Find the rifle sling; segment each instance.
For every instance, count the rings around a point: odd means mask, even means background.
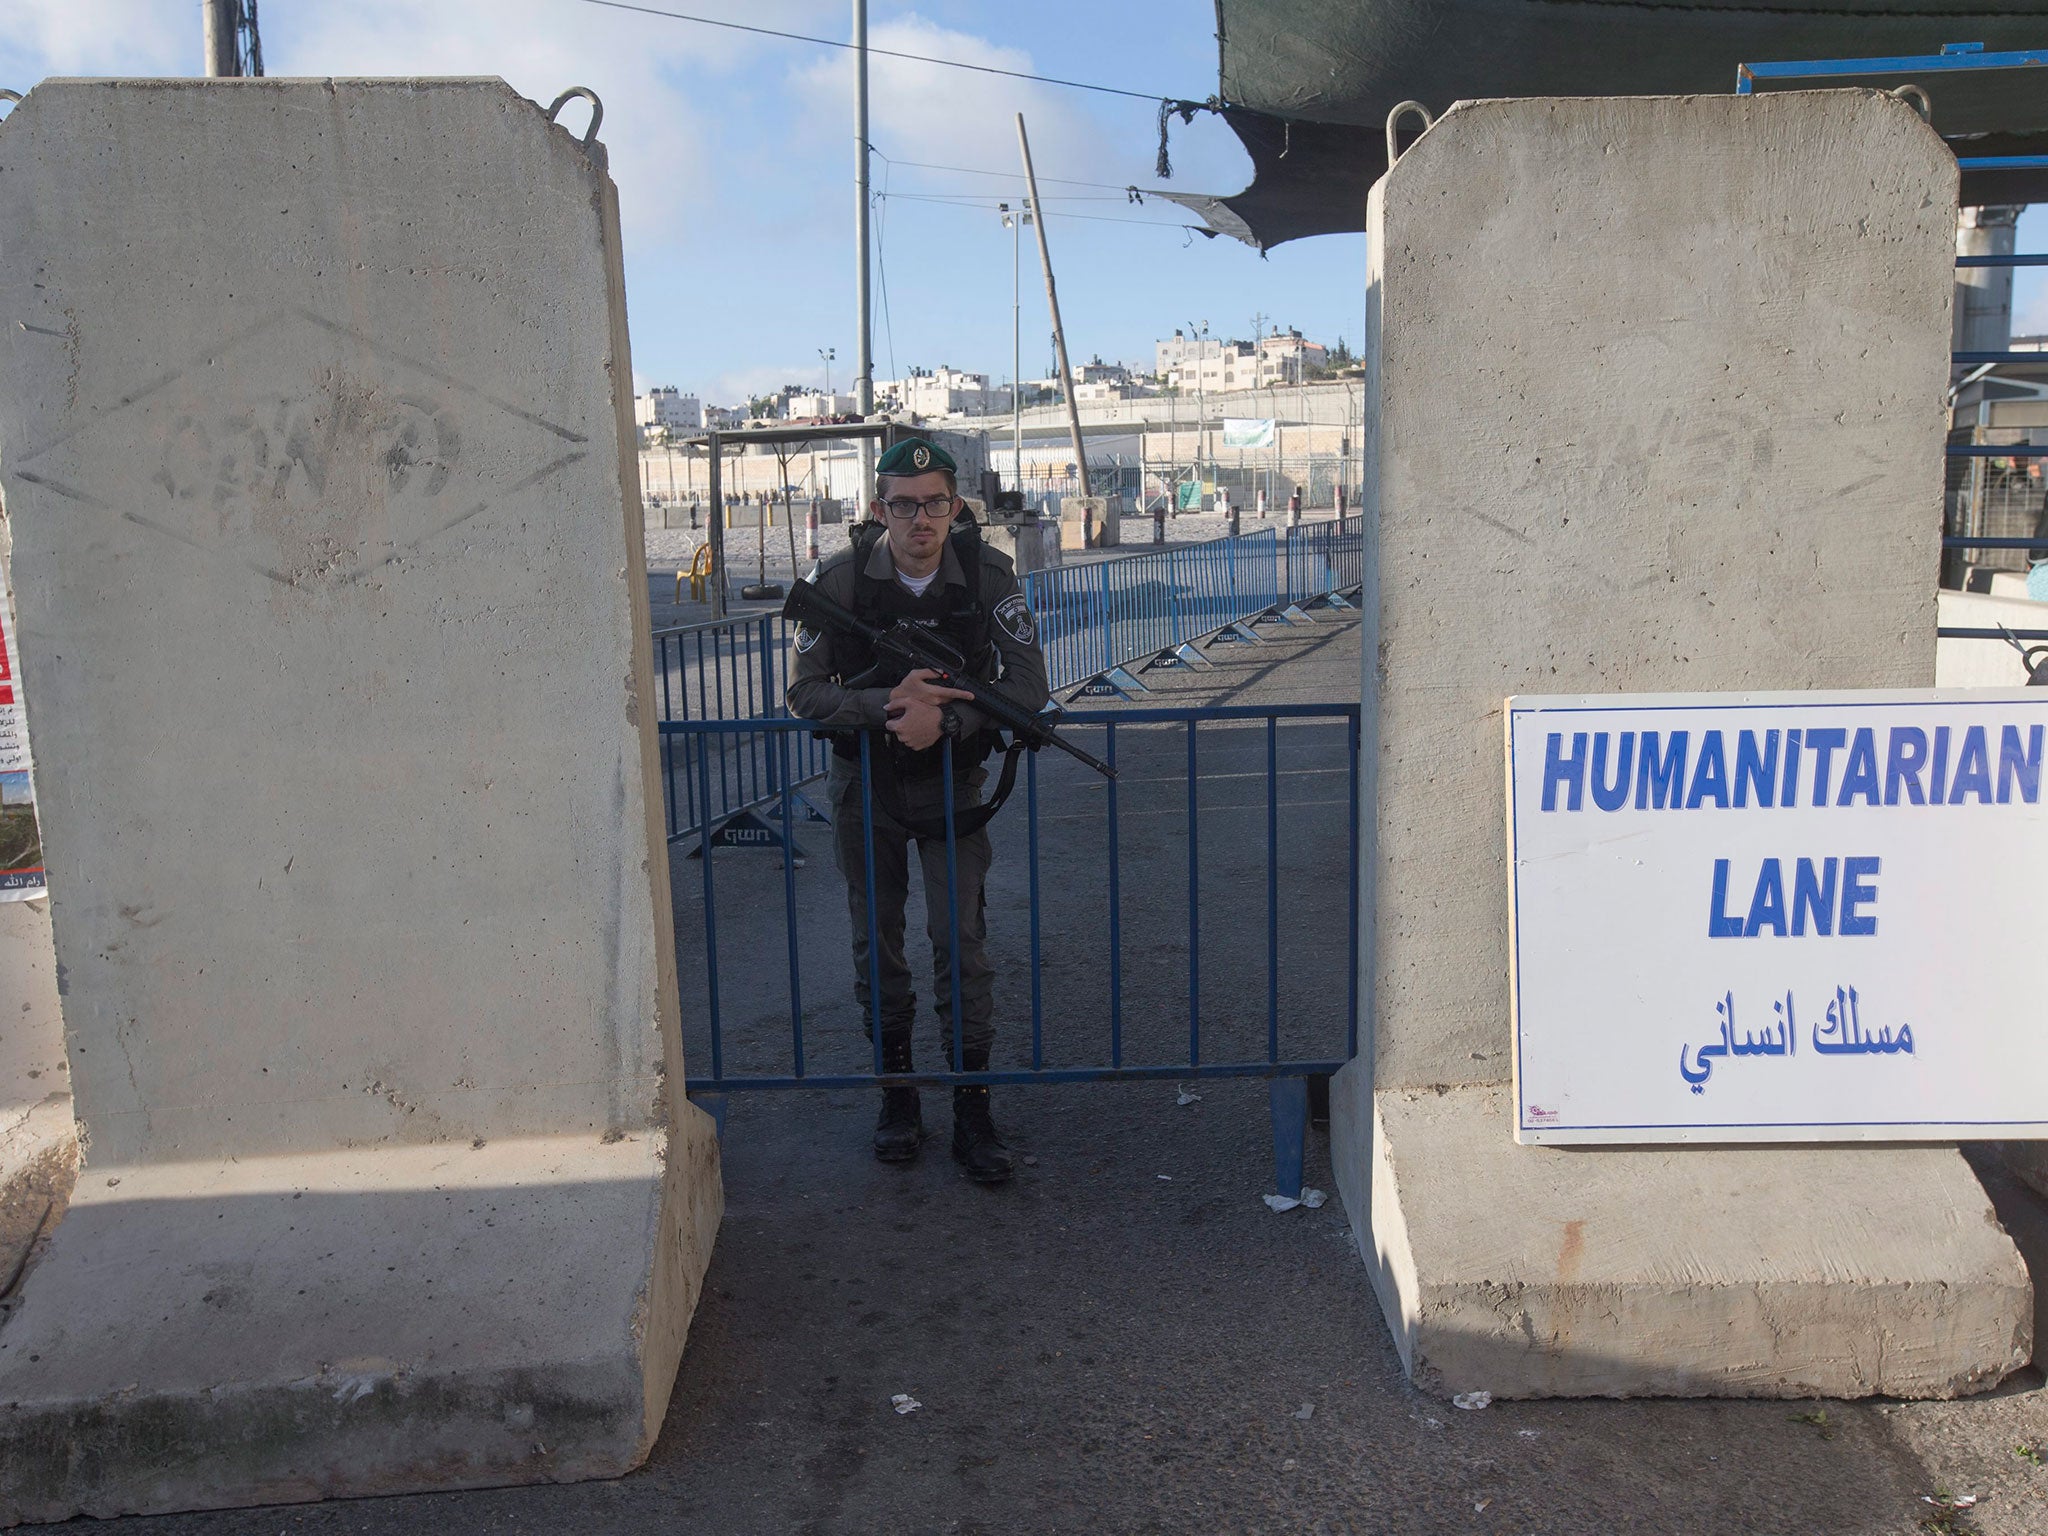
[[[919,817],[909,814],[893,764],[887,764],[889,753],[873,755],[875,796],[884,813],[919,841],[940,841],[947,835],[944,817]],[[1030,744],[1014,735],[1004,754],[1004,761],[994,793],[980,806],[954,812],[954,835],[957,841],[981,831],[1000,810],[1014,788],[1019,758]]]

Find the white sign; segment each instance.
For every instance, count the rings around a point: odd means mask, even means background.
[[[1508,848],[1517,1141],[1529,1143],[1911,1140],[2048,1137],[2048,807],[2042,800],[2048,689],[2014,690],[1511,698],[1507,703]]]
[[[1248,449],[1273,447],[1276,437],[1276,422],[1272,419],[1224,418],[1222,425],[1222,446],[1226,448]]]

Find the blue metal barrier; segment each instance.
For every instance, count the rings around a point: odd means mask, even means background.
[[[1051,686],[1055,691],[1077,686],[1260,615],[1279,602],[1281,577],[1276,532],[1267,530],[1093,563],[1051,567],[1026,574],[1023,586],[1039,629]]]
[[[730,843],[780,841],[757,813],[783,792],[825,773],[830,747],[806,735],[780,743],[756,730],[710,737],[667,732],[669,724],[711,720],[733,723],[787,718],[782,701],[788,682],[791,625],[776,612],[660,630],[653,634],[657,707],[663,730],[661,741],[667,839],[671,842],[699,833]],[[810,820],[808,804],[798,800],[799,819]]]
[[[1977,42],[1943,44],[1940,54],[1856,59],[1745,64],[1738,67],[1736,93],[1750,95],[1758,81],[1928,74],[2048,68],[2048,50],[2022,50],[1990,53]],[[1965,443],[1950,442],[1945,449],[1950,460],[2048,457],[2048,445]],[[2048,539],[1945,533],[1941,546],[1946,550],[2048,548]],[[2013,643],[2048,640],[2048,630],[1941,626],[1937,638],[1994,640]],[[1958,368],[2042,363],[2042,353],[2005,350],[1956,350],[1951,363]],[[1956,161],[1962,171],[2048,169],[2048,155],[1961,156]],[[1961,256],[1955,261],[1958,269],[2019,268],[2048,265],[2048,253]]]
[[[1129,557],[1034,571],[1024,577],[1024,588],[1038,625],[1052,690],[1077,689],[1086,694],[1126,694],[1143,690],[1130,669],[1207,659],[1194,646],[1205,637],[1252,639],[1252,624],[1289,615],[1301,621],[1296,605],[1320,601],[1349,607],[1339,594],[1359,588],[1363,573],[1363,534],[1352,524],[1327,522],[1287,528],[1284,541],[1274,528]]]
[[[1345,524],[1320,523],[1286,529],[1284,548],[1275,529],[1085,565],[1059,566],[1027,574],[1022,583],[1035,616],[1053,690],[1081,687],[1095,678],[1186,649],[1204,636],[1239,629],[1293,604],[1330,600],[1362,581],[1363,535]],[[776,612],[659,630],[653,636],[659,717],[664,722],[784,720],[793,627]],[[783,835],[761,811],[778,797],[784,771],[780,753],[760,731],[720,732],[715,743],[698,734],[663,736],[663,767],[668,841],[707,833],[725,844],[782,845]],[[831,749],[807,736],[787,744],[793,786],[811,782],[826,772]],[[813,808],[799,798],[797,822],[814,821]]]
[[[1288,602],[1300,604],[1329,600],[1362,587],[1364,572],[1364,533],[1346,521],[1298,525],[1287,529],[1285,551],[1285,592]],[[1339,599],[1336,606],[1350,606]]]
[[[1028,1064],[965,1071],[961,1011],[954,1008],[950,1060],[943,1069],[890,1074],[883,1067],[874,845],[875,768],[864,740],[860,770],[869,933],[869,1038],[856,1069],[847,1033],[835,1034],[821,1054],[807,1039],[798,932],[811,931],[835,960],[847,953],[837,875],[821,876],[833,890],[812,898],[833,914],[806,931],[793,859],[782,860],[783,936],[787,960],[787,1051],[770,1044],[780,1033],[768,970],[752,965],[743,978],[760,996],[741,1010],[742,1047],[756,1066],[737,1067],[728,1035],[730,997],[722,988],[715,851],[707,847],[699,872],[706,1017],[702,1050],[693,1046],[688,1092],[718,1113],[729,1092],[809,1088],[981,1084],[1031,1084],[1219,1078],[1301,1079],[1333,1073],[1356,1053],[1360,815],[1359,704],[1349,703],[1123,710],[1067,714],[1062,730],[1103,731],[1102,755],[1114,766],[1123,740],[1127,777],[1103,785],[1107,987],[1092,1061],[1086,1041],[1054,1040],[1061,1063],[1048,1061],[1040,895],[1044,834],[1039,755],[1025,758],[1025,820],[991,827],[1023,838],[1028,869],[1030,1018]],[[1161,824],[1183,826],[1187,866],[1185,998],[1159,994],[1157,966],[1144,968],[1137,996],[1127,999],[1124,930],[1128,916],[1171,925],[1156,888],[1128,915],[1122,874],[1126,821],[1141,816],[1148,862],[1172,857]],[[1281,921],[1282,811],[1341,807],[1347,832],[1342,872],[1320,871],[1307,901],[1342,886],[1344,943],[1316,943],[1305,910]],[[725,741],[754,738],[767,742],[779,784],[771,817],[788,835],[796,828],[795,750],[811,727],[800,719],[665,719],[664,740],[690,744],[701,796],[711,795],[710,766]],[[1219,1059],[1208,1059],[1204,1040],[1202,878],[1205,816],[1211,846],[1226,864],[1213,880],[1253,890],[1251,862],[1263,878],[1263,925],[1229,922],[1210,938],[1211,976],[1223,975],[1225,998],[1209,1000],[1208,1026],[1226,1037]],[[1205,804],[1200,742],[1260,765],[1258,772],[1222,774],[1222,780],[1264,779],[1259,800]],[[1292,1088],[1272,1095],[1280,1193],[1300,1194],[1301,1120]],[[946,864],[953,997],[959,996],[958,886],[948,742]],[[1342,776],[1342,799],[1282,803],[1282,778]],[[1218,834],[1240,812],[1254,813],[1263,835],[1263,861],[1251,860],[1247,840]],[[750,866],[744,914],[760,922],[765,891],[759,865]],[[1180,753],[1167,739],[1185,734],[1185,771],[1128,776],[1131,767],[1162,768]],[[1316,1006],[1283,1009],[1283,949],[1289,949],[1289,990],[1317,998]],[[1283,1018],[1303,1017],[1309,1049],[1284,1050]],[[1095,782],[1076,773],[1061,784],[1062,795],[1093,796]],[[1143,804],[1126,810],[1124,797],[1171,801],[1178,792],[1186,806]],[[1185,1008],[1185,1051],[1166,1025]],[[1335,864],[1335,837],[1311,840]],[[1297,765],[1282,772],[1282,737]],[[1263,972],[1263,999],[1245,990]],[[1332,908],[1316,910],[1317,919],[1334,927]]]

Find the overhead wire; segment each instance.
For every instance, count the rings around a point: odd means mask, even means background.
[[[893,343],[893,322],[889,305],[885,254],[887,218],[886,200],[889,196],[889,169],[885,166],[883,188],[879,194],[870,196],[885,205],[878,209],[877,228],[877,264],[880,283],[884,329],[889,353],[891,377],[899,377]]]
[[[1077,220],[1133,225],[1172,230],[1193,229],[1206,234],[1211,232],[1202,226],[1164,220],[1142,220],[1090,214],[1072,213],[1047,209],[1044,215],[1050,219]],[[951,196],[909,193],[877,193],[878,200],[885,196],[896,200],[926,202],[948,207],[990,211],[997,211],[997,203],[993,200],[973,201],[965,194]]]
[[[877,156],[903,167],[1000,178],[1021,181],[1025,179],[1020,171],[1002,171],[893,159],[877,148],[870,147]],[[1128,184],[1112,184],[1086,180],[1040,175],[1037,179],[1041,182],[1088,187],[1107,191],[1128,193],[1133,188]]]
[[[1145,92],[938,57],[870,46],[866,50],[869,54],[1088,91],[1156,103],[1166,99],[1162,93]],[[804,34],[616,0],[580,0],[594,6],[718,28],[853,51],[858,46],[849,41]]]

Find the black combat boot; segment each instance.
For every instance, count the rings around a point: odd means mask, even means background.
[[[915,1158],[926,1135],[922,1119],[920,1094],[915,1087],[892,1087],[883,1089],[883,1102],[873,1139],[874,1153],[877,1159],[886,1162],[905,1162]],[[892,1042],[885,1039],[884,1070],[893,1073],[906,1073],[913,1070],[911,1048],[908,1041]]]
[[[989,1091],[984,1085],[955,1087],[953,1098],[954,1128],[952,1154],[972,1181],[987,1184],[1006,1182],[1013,1174],[1013,1165],[992,1119]]]

